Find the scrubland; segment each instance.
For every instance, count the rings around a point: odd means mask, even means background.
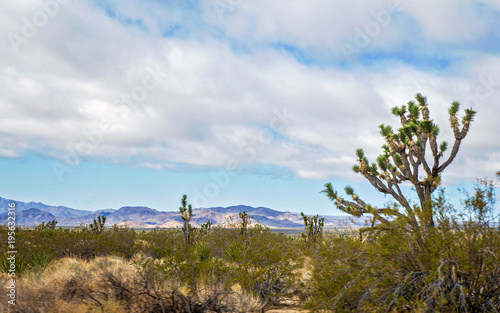
[[[423,238],[415,235],[403,225],[395,225],[375,234],[367,230],[361,239],[356,230],[352,233],[328,231],[307,242],[302,238],[273,232],[262,226],[250,227],[245,237],[238,228],[213,227],[209,230],[193,229],[192,244],[186,244],[181,230],[157,230],[138,232],[132,229],[115,227],[96,233],[85,227],[74,229],[17,229],[17,300],[15,306],[8,306],[5,291],[0,301],[0,311],[21,312],[259,312],[280,308],[282,313],[288,310],[351,312],[433,312],[497,312],[500,308],[500,232],[480,218],[471,218],[466,222],[457,222],[452,216],[442,213],[438,226]],[[6,273],[1,273],[1,284],[6,285],[9,279]],[[1,228],[0,233],[1,240],[7,237],[7,229]],[[3,271],[8,270],[5,257],[0,260]],[[3,253],[6,245],[2,242]]]

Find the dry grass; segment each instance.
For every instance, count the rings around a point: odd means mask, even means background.
[[[96,312],[204,312],[216,310],[221,307],[221,312],[260,312],[264,304],[258,299],[245,293],[240,289],[236,287],[231,290],[217,289],[217,286],[208,286],[198,287],[196,291],[192,292],[183,291],[179,285],[175,286],[175,282],[163,281],[153,281],[138,270],[136,266],[123,259],[115,257],[100,257],[90,261],[69,258],[65,258],[51,264],[42,272],[30,272],[16,282],[17,299],[16,306],[9,306],[10,312],[38,312],[43,313]],[[7,299],[2,295],[0,311],[7,312]],[[0,281],[3,287],[7,284],[8,278],[6,274],[1,274]]]
[[[133,267],[128,265],[126,261],[118,258],[110,258],[102,257],[90,262],[69,258],[65,258],[51,264],[42,272],[30,272],[17,281],[16,289],[17,293],[17,299],[15,308],[10,308],[12,312],[123,312],[124,308],[117,297],[109,287],[105,277],[106,273],[112,273],[125,282],[136,275]]]

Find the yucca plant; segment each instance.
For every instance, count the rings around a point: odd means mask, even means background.
[[[104,230],[105,223],[106,221],[106,217],[104,216],[99,215],[97,218],[97,219],[98,220],[94,219],[92,224],[89,225],[90,230],[94,233],[97,234],[101,234]]]
[[[369,213],[373,218],[373,224],[378,223],[382,229],[396,220],[401,221],[415,231],[424,234],[428,234],[429,230],[435,227],[435,220],[432,208],[432,193],[440,186],[442,172],[450,165],[457,155],[460,145],[465,138],[476,113],[471,109],[465,109],[462,119],[460,123],[457,115],[460,107],[459,102],[453,102],[448,110],[450,126],[454,136],[454,142],[449,156],[444,156],[448,146],[447,142],[438,143],[439,128],[430,117],[427,98],[418,93],[415,98],[417,102],[411,101],[406,105],[392,109],[392,113],[400,119],[401,127],[395,132],[391,126],[379,125],[380,133],[387,143],[382,146],[383,152],[377,159],[375,163],[370,163],[364,153],[363,149],[357,149],[356,154],[358,163],[353,166],[353,171],[362,175],[381,193],[392,196],[398,205],[394,207],[377,208],[360,199],[351,187],[345,187],[346,194],[351,197],[352,201],[345,200],[333,187],[331,183],[327,183],[323,191],[332,202],[342,211],[358,217]],[[400,186],[408,181],[413,187],[419,202],[417,206],[412,206]],[[401,212],[398,207],[403,208]]]
[[[179,210],[181,214],[181,218],[183,221],[183,225],[182,229],[184,236],[186,245],[190,245],[192,243],[191,240],[191,226],[189,222],[190,222],[192,215],[192,207],[190,203],[188,206],[187,199],[187,195],[183,195],[181,201],[181,206]]]
[[[301,216],[303,217],[304,223],[305,228],[301,235],[304,239],[308,247],[309,247],[317,241],[322,236],[324,224],[324,218],[319,218],[319,215],[313,216],[308,216],[301,212]]]
[[[207,222],[200,225],[201,226],[200,231],[201,233],[205,235],[209,234],[209,233],[211,229],[211,226],[214,224],[210,221],[207,221]]]
[[[249,217],[248,216],[246,212],[247,211],[244,211],[239,213],[239,216],[241,219],[242,220],[240,230],[241,230],[241,234],[246,237],[248,232]]]

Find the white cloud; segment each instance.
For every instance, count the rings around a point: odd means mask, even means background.
[[[376,128],[381,122],[396,125],[397,120],[390,115],[390,108],[408,102],[418,91],[428,96],[432,114],[441,125],[444,138],[450,140],[445,112],[453,100],[467,101],[483,77],[497,73],[500,68],[498,57],[484,52],[460,51],[465,57],[443,69],[426,66],[420,68],[404,60],[373,60],[369,67],[353,63],[346,67],[302,64],[285,51],[273,48],[272,43],[284,43],[295,46],[320,59],[344,60],[338,44],[353,37],[355,27],[364,27],[373,17],[369,12],[384,9],[388,2],[378,1],[361,6],[357,3],[332,3],[328,1],[300,2],[278,2],[244,1],[221,21],[208,2],[198,22],[186,21],[183,15],[192,16],[195,12],[183,13],[178,7],[170,11],[151,4],[141,6],[115,2],[118,13],[133,19],[142,19],[147,31],[109,17],[96,7],[73,1],[66,6],[17,53],[10,47],[0,46],[0,55],[4,61],[0,67],[0,156],[16,157],[32,151],[63,160],[68,148],[85,144],[89,155],[110,161],[128,163],[139,159],[135,165],[153,169],[170,168],[178,164],[199,167],[223,167],[231,161],[244,165],[262,164],[286,167],[293,174],[303,178],[320,179],[337,176],[354,177],[350,170],[356,148],[363,147],[372,161],[383,143]],[[402,20],[409,15],[418,25],[418,38],[424,38],[427,45],[415,54],[423,55],[427,46],[436,41],[465,44],[474,41],[474,35],[487,33],[489,22],[477,19],[479,11],[466,2],[434,4],[426,2],[419,5],[402,0],[403,13],[393,17],[393,21],[368,49],[383,49],[389,55],[400,44],[411,40]],[[485,177],[497,165],[500,143],[493,138],[500,130],[494,117],[499,115],[500,87],[495,87],[488,97],[480,100],[479,113],[454,169],[460,169],[458,178]],[[8,5],[2,15],[0,26],[15,32],[23,16],[30,16],[39,9],[34,1],[25,7]],[[181,37],[159,37],[168,23],[157,20],[164,12],[172,24],[181,23],[191,34]],[[293,117],[276,129],[276,112],[287,110]],[[145,80],[156,67],[160,69],[160,82],[156,87],[154,79],[146,80],[150,90],[144,89]],[[134,98],[142,98],[127,109],[122,97]],[[231,40],[221,39],[210,32],[220,28]],[[233,49],[234,41],[248,44],[249,49]],[[102,130],[105,120],[111,121],[107,131]],[[443,54],[456,55],[455,50],[443,50]],[[465,22],[456,16],[465,14]],[[474,164],[474,172],[465,169]]]

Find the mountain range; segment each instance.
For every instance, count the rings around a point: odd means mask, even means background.
[[[43,221],[47,222],[53,220],[58,222],[57,226],[77,226],[91,223],[98,215],[107,216],[106,225],[127,225],[134,228],[173,228],[182,226],[182,221],[178,211],[165,212],[146,207],[136,206],[125,206],[117,210],[111,209],[92,211],[80,210],[62,206],[52,206],[37,202],[24,202],[7,199],[0,197],[0,218],[5,224],[9,204],[14,201],[16,205],[16,225],[21,226],[37,226]],[[273,228],[297,228],[304,227],[302,217],[299,213],[278,211],[263,207],[253,207],[242,205],[223,207],[199,208],[193,209],[193,215],[190,222],[195,228],[210,220],[214,225],[238,221],[238,213],[244,211],[251,217],[252,221]],[[364,219],[353,219],[347,216],[322,215],[325,220],[325,228],[339,227],[348,225],[359,226],[364,224]]]

